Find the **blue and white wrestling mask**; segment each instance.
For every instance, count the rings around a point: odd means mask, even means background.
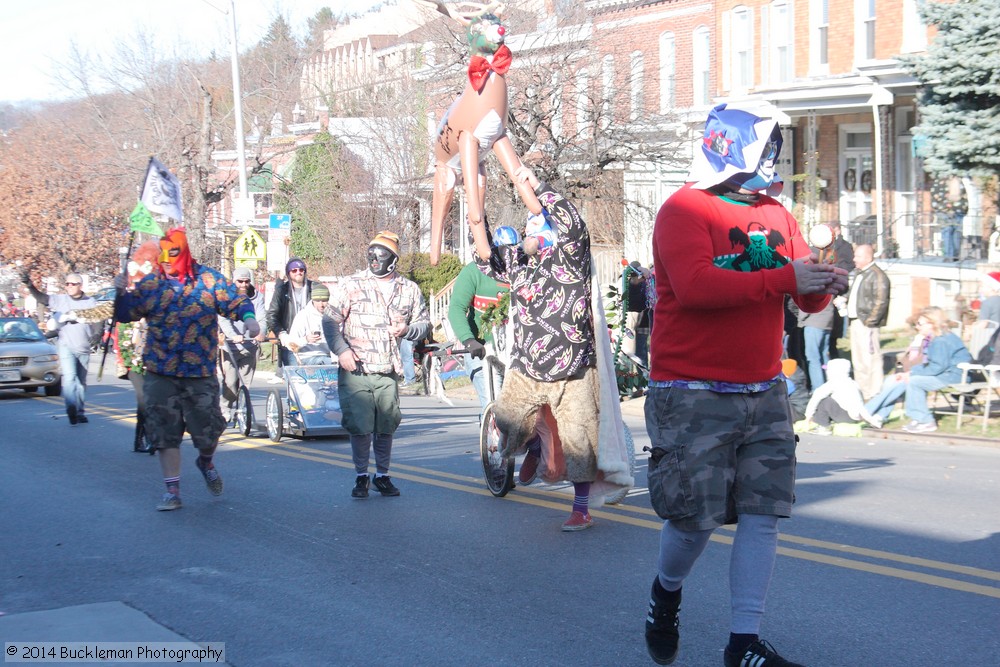
[[[696,150],[694,161],[687,180],[692,183],[694,189],[708,189],[724,184],[734,189],[742,189],[752,192],[760,192],[774,196],[781,192],[782,180],[774,168],[782,146],[782,137],[776,120],[761,118],[751,113],[721,104],[711,110],[707,118],[700,152]]]

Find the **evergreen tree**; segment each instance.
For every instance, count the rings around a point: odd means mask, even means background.
[[[938,175],[957,173],[991,177],[1000,173],[1000,51],[1000,3],[995,0],[957,0],[953,3],[921,2],[920,13],[925,22],[936,27],[938,31],[926,52],[903,58],[903,66],[924,85],[919,95],[920,123],[913,131],[925,141],[921,152],[927,172]]]
[[[339,23],[338,17],[333,14],[332,10],[328,7],[324,7],[317,11],[315,15],[307,20],[307,26],[308,34],[306,38],[306,47],[309,52],[322,52],[323,48],[323,35],[324,31],[336,28]]]

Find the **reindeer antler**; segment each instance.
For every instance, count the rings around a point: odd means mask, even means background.
[[[493,0],[487,3],[466,1],[450,3],[443,0],[415,0],[420,3],[433,8],[458,22],[464,26],[468,26],[477,19],[489,13],[499,14],[504,5],[498,0]]]

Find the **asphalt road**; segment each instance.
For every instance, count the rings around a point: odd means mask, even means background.
[[[185,444],[182,478],[183,510],[166,513],[153,511],[163,486],[155,459],[131,452],[133,398],[129,385],[106,377],[100,384],[91,379],[88,425],[69,426],[60,399],[0,391],[0,607],[8,615],[119,600],[193,642],[225,642],[228,663],[242,666],[325,665],[651,665],[641,639],[646,603],[655,568],[660,522],[647,504],[643,457],[637,487],[623,505],[594,510],[595,528],[571,535],[558,531],[572,501],[569,489],[532,484],[497,500],[485,490],[478,462],[477,405],[465,400],[450,408],[431,398],[405,396],[392,473],[402,496],[352,501],[353,472],[347,439],[284,439],[280,444],[227,432],[216,460],[227,487],[222,497],[210,497],[194,465],[194,451]],[[788,657],[809,666],[996,666],[1000,643],[1000,448],[806,436],[799,447],[796,517],[781,523],[782,537],[762,635]],[[684,588],[679,667],[720,666],[728,629],[728,564],[732,530],[719,529]],[[647,443],[640,413],[625,406],[639,449]],[[267,386],[259,381],[252,391],[260,413]]]

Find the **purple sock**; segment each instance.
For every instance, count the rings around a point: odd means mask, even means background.
[[[574,500],[572,508],[573,511],[578,511],[585,515],[588,514],[589,494],[591,483],[587,482],[578,483],[574,482]]]

